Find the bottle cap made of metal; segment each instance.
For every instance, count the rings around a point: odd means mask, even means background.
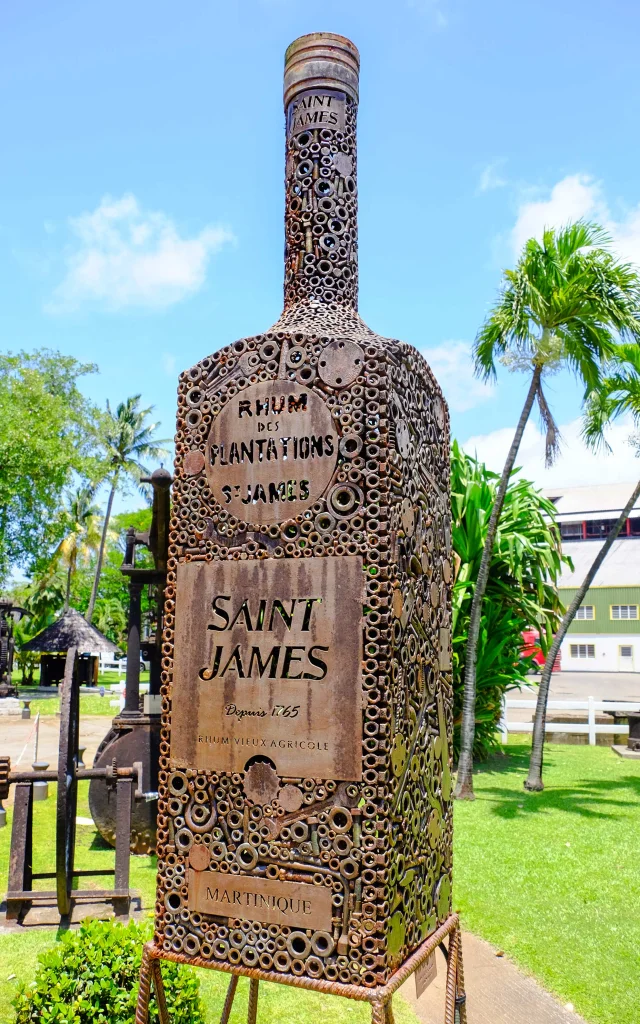
[[[284,107],[286,112],[290,103],[299,92],[310,90],[334,89],[346,93],[354,102],[358,102],[359,65],[360,61],[358,49],[347,37],[331,33],[311,33],[298,38],[287,48],[285,56],[284,87]]]

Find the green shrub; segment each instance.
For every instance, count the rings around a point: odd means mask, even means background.
[[[66,933],[54,947],[39,956],[39,965],[34,982],[19,989],[13,1004],[16,1010],[16,1024],[134,1024],[140,966],[143,943],[150,937],[147,929],[134,923],[126,925],[94,920],[83,922],[79,930]],[[192,970],[169,962],[163,962],[162,972],[171,1024],[205,1024],[199,996],[199,982]],[[158,1021],[157,1006],[152,998],[149,1020],[151,1024]]]

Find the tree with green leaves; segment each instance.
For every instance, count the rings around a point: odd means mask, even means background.
[[[630,414],[636,431],[630,440],[640,455],[640,438],[637,433],[640,423],[640,349],[636,343],[620,345],[606,367],[606,374],[599,386],[589,397],[586,404],[583,435],[588,445],[594,449],[605,447],[610,450],[605,434],[607,426],[621,415]],[[640,478],[635,485],[627,502],[596,555],[594,560],[565,613],[554,639],[546,656],[537,697],[529,771],[523,786],[530,791],[542,791],[544,787],[542,776],[547,704],[553,667],[564,638],[597,573],[640,496]]]
[[[0,582],[6,579],[12,565],[32,569],[40,557],[46,557],[59,538],[54,531],[58,523],[56,516],[64,490],[72,480],[74,473],[86,478],[91,476],[95,467],[92,460],[95,439],[94,424],[96,411],[81,393],[77,384],[80,378],[97,370],[96,365],[83,363],[57,352],[44,350],[0,354]]]
[[[60,515],[64,530],[64,534],[52,557],[52,565],[63,564],[67,571],[66,593],[64,607],[65,613],[70,606],[72,582],[77,569],[78,560],[86,561],[92,552],[98,552],[101,536],[99,521],[100,511],[94,501],[94,488],[83,486],[68,495],[66,505]]]
[[[545,229],[541,242],[532,238],[525,245],[515,269],[505,271],[500,297],[477,334],[475,345],[476,372],[484,379],[495,379],[498,359],[511,370],[527,373],[529,380],[527,395],[506,460],[491,513],[473,597],[467,642],[460,756],[455,793],[456,798],[473,799],[473,755],[477,677],[477,661],[483,603],[498,525],[509,483],[526,424],[536,401],[546,430],[546,461],[551,464],[558,450],[559,435],[542,387],[548,375],[563,369],[570,369],[590,393],[599,385],[601,363],[612,355],[618,337],[626,341],[640,340],[640,280],[635,269],[612,255],[610,237],[597,225],[580,221],[558,230]]]
[[[505,691],[524,685],[533,659],[523,651],[523,632],[534,627],[539,631],[542,650],[550,643],[562,610],[556,587],[563,559],[554,506],[529,482],[514,472],[509,483],[492,553],[486,592],[487,600],[483,603],[478,654],[478,685],[475,715],[474,757],[485,757],[498,745],[497,729],[501,716]],[[482,557],[490,515],[499,482],[499,476],[465,453],[453,442],[451,459],[452,546],[454,551],[455,571],[452,599],[452,632],[454,711],[454,751],[459,751],[466,651],[473,593]]]
[[[28,614],[15,625],[14,634],[16,642],[16,662],[22,673],[22,685],[32,685],[35,668],[40,660],[40,654],[22,651],[22,645],[51,624],[63,606],[65,595],[65,578],[58,568],[48,565],[42,574],[36,574],[29,582],[16,585],[9,593],[13,602],[26,610]]]
[[[109,491],[92,590],[86,615],[87,622],[92,622],[97,597],[114,497],[119,488],[124,488],[132,481],[139,485],[141,476],[150,472],[143,460],[160,457],[167,454],[162,445],[167,441],[154,438],[154,434],[159,424],[146,422],[154,407],[140,408],[141,395],[134,395],[118,405],[114,414],[108,402],[101,433],[101,439],[104,451],[104,463],[107,470],[106,477],[109,487]]]

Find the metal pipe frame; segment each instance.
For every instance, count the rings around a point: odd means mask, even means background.
[[[148,1024],[151,981],[153,980],[158,1002],[161,1024],[170,1024],[165,1005],[160,1007],[162,997],[158,998],[158,980],[161,989],[160,961],[165,960],[176,963],[216,970],[232,975],[221,1018],[221,1024],[227,1024],[236,992],[239,977],[248,977],[251,982],[247,1024],[256,1024],[259,981],[267,981],[370,1003],[372,1007],[372,1024],[395,1024],[391,1002],[394,993],[449,936],[444,1024],[466,1024],[466,998],[464,990],[460,926],[458,914],[453,914],[422,943],[383,986],[371,988],[271,971],[266,971],[218,962],[214,966],[210,961],[200,957],[188,957],[160,949],[154,942],[146,944],[143,951],[135,1024]]]

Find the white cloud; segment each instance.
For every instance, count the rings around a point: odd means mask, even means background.
[[[588,485],[595,482],[604,484],[632,481],[640,478],[640,460],[635,455],[635,449],[628,442],[634,428],[629,418],[622,418],[609,429],[607,439],[613,451],[591,452],[581,439],[582,420],[578,418],[560,427],[562,438],[561,453],[553,467],[547,469],[544,465],[544,435],[536,423],[531,421],[527,425],[516,462],[522,468],[523,476],[531,480],[539,487]],[[501,473],[515,430],[513,426],[482,435],[471,436],[463,445],[464,450],[487,464],[490,469]]]
[[[478,380],[473,373],[473,363],[470,343],[463,341],[447,341],[438,346],[423,350],[423,354],[442,388],[446,399],[451,409],[458,412],[464,412],[489,399],[494,394],[494,386]]]
[[[125,194],[119,200],[106,195],[94,211],[85,213],[69,221],[74,240],[66,254],[67,274],[55,291],[48,311],[59,312],[76,308],[84,303],[94,303],[109,309],[119,309],[132,306],[158,308],[169,306],[198,291],[204,283],[209,260],[224,244],[233,240],[233,235],[227,228],[215,225],[206,226],[193,238],[182,237],[173,221],[162,211],[144,211],[133,194]]]
[[[500,168],[504,163],[503,159],[487,164],[484,168],[481,173],[478,185],[478,191],[483,192],[504,187],[508,184],[507,179],[502,176],[500,172]]]
[[[538,195],[527,199],[520,204],[516,222],[511,233],[511,243],[514,254],[518,254],[523,244],[531,237],[540,237],[544,227],[561,227],[571,221],[583,218],[597,221],[610,233],[617,253],[620,257],[640,265],[640,204],[623,212],[618,218],[613,214],[606,199],[601,183],[586,174],[577,174],[568,176],[557,182],[545,196]]]

